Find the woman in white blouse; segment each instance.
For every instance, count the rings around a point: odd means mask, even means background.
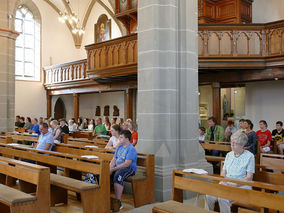
[[[114,150],[120,145],[119,140],[119,136],[121,129],[119,125],[117,124],[113,125],[111,128],[111,132],[112,136],[107,144],[105,148],[107,149],[111,149]]]
[[[93,131],[95,126],[95,123],[94,119],[91,119],[89,122],[88,129],[89,131]]]

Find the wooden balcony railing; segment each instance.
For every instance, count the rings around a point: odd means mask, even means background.
[[[211,69],[217,70],[236,69],[246,69],[263,70],[267,68],[284,66],[284,20],[266,24],[203,24],[199,25],[198,39],[199,45],[199,71]],[[128,36],[86,46],[87,54],[87,60],[82,60],[44,68],[44,83],[47,89],[69,85],[69,87],[89,84],[95,80],[99,83],[105,83],[117,81],[132,81],[137,79],[137,57],[138,53],[137,46],[137,34],[133,34]]]
[[[89,77],[96,80],[101,79],[111,79],[112,77],[123,76],[127,77],[128,76],[137,74],[137,56],[138,52],[137,45],[137,34],[134,34],[122,37],[108,41],[94,44],[86,46],[88,66],[87,73]]]
[[[198,40],[199,44],[199,68],[225,68],[229,66],[232,68],[263,68],[268,65],[273,65],[273,62],[281,60],[284,65],[283,55],[284,57],[284,21],[275,22],[266,24],[257,24],[235,25],[230,24],[226,25],[221,24],[211,25],[207,25],[203,24],[199,26]]]
[[[83,60],[75,61],[73,62],[56,65],[51,66],[43,68],[44,74],[44,85],[48,85],[65,83],[84,80],[89,79],[86,72],[87,68],[87,60],[85,59]]]

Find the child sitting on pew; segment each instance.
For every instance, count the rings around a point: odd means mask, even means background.
[[[120,146],[118,146],[114,155],[114,157],[110,163],[110,168],[111,180],[112,180],[114,184],[115,196],[118,201],[119,201],[120,205],[120,209],[122,209],[121,198],[124,186],[124,180],[130,176],[136,175],[135,174],[137,167],[137,154],[136,150],[132,144],[130,143],[131,137],[131,132],[128,130],[123,130],[120,134],[119,138],[120,142]]]

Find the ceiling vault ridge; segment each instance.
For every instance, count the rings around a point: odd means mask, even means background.
[[[95,4],[95,3],[99,3],[107,12],[113,19],[118,26],[121,33],[121,35],[126,35],[126,30],[122,23],[116,18],[112,8],[107,7],[105,3],[101,0],[91,0],[85,13],[83,16],[82,28],[85,29],[86,26],[92,10]],[[81,48],[83,38],[83,34],[80,34],[82,35],[72,33],[72,29],[73,29],[70,23],[68,21],[64,23],[67,25],[67,26],[73,38],[75,45],[76,48],[79,49]],[[42,0],[45,2],[53,8],[58,14],[60,16],[65,11],[61,11],[51,0]],[[72,10],[69,4],[71,4],[65,0],[61,0],[61,1],[64,5],[65,8],[68,13],[72,14]]]

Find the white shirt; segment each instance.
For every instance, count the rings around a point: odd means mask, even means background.
[[[74,132],[78,130],[78,128],[77,124],[74,123],[73,125],[69,126],[69,130],[70,132]]]
[[[89,124],[88,126],[88,130],[93,131],[94,127],[93,124]]]
[[[119,142],[119,138],[115,138],[117,137],[112,136],[109,141],[111,142],[113,147],[116,147]]]
[[[201,136],[199,134],[199,140],[202,140],[202,142],[205,138],[205,134]]]

